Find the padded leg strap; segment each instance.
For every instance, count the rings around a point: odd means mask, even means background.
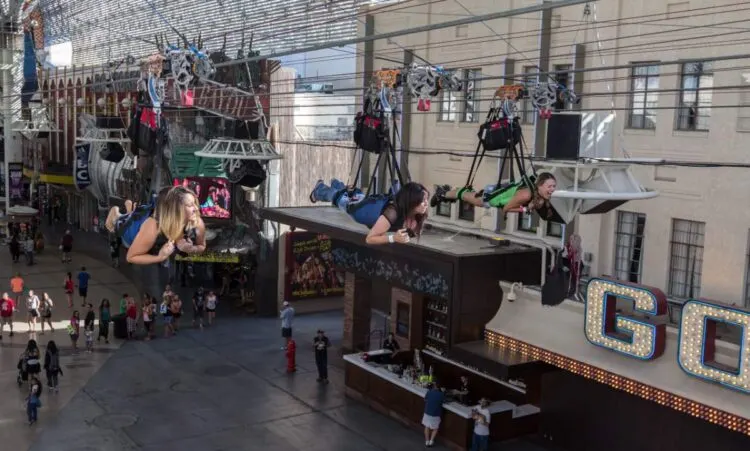
[[[457,200],[462,200],[462,197],[464,193],[469,192],[474,192],[473,188],[469,186],[461,188],[457,192]]]

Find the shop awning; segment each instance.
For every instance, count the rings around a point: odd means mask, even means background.
[[[454,345],[448,352],[447,357],[491,375],[504,380],[524,378],[524,376],[533,372],[546,371],[551,367],[536,359],[525,357],[520,353],[489,346],[483,339]]]

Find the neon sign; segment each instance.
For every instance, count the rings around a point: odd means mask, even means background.
[[[588,341],[595,345],[641,360],[655,360],[663,354],[666,344],[666,324],[667,300],[663,292],[658,289],[595,277],[588,283],[585,319],[585,334]],[[735,390],[750,393],[750,346],[746,346],[750,338],[750,312],[712,303],[704,300],[691,300],[684,304],[679,332],[677,359],[680,368],[691,376],[718,383]],[[730,324],[741,328],[741,339],[739,347],[739,358],[734,363],[716,357],[716,328],[719,323]],[[618,313],[616,304],[618,299],[633,302],[634,317]]]

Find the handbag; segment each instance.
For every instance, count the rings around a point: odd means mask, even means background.
[[[570,280],[565,273],[565,269],[563,262],[562,253],[558,251],[555,261],[554,267],[547,273],[542,291],[541,301],[543,305],[556,306],[562,303],[565,299],[568,293],[568,289]]]

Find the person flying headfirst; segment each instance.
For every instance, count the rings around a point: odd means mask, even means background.
[[[382,194],[376,195],[365,195],[359,188],[349,187],[338,179],[332,179],[330,185],[326,185],[323,180],[319,179],[310,195],[311,202],[330,202],[334,205],[350,215],[355,221],[368,227],[370,230],[366,238],[366,243],[374,245],[393,243],[408,243],[411,237],[420,237],[428,212],[429,191],[422,185],[415,182],[410,182],[403,185],[394,196]]]
[[[543,220],[551,217],[553,213],[549,200],[556,189],[556,180],[554,176],[546,171],[535,177],[524,177],[521,181],[501,186],[492,184],[485,186],[483,190],[476,192],[470,187],[466,187],[459,189],[453,189],[448,185],[436,186],[435,192],[430,201],[430,206],[435,207],[443,202],[452,203],[459,199],[475,207],[498,208],[505,214],[512,212],[528,213],[534,211],[538,212]]]
[[[127,262],[137,264],[147,264],[164,262],[173,254],[175,247],[181,252],[187,254],[198,254],[205,251],[205,226],[200,216],[200,208],[194,191],[182,186],[163,188],[151,203],[133,208],[133,202],[125,201],[126,211],[123,215],[118,207],[112,207],[105,223],[107,230],[121,238],[123,245],[128,248]]]

